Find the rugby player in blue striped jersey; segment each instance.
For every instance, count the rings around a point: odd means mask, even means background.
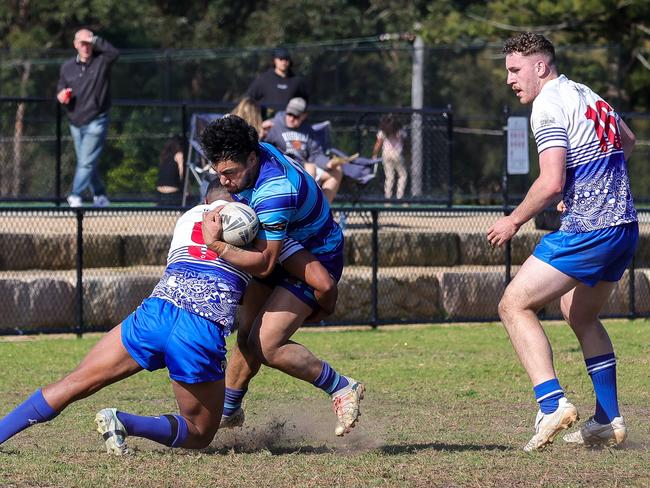
[[[364,394],[364,385],[354,379],[341,375],[326,362],[319,359],[302,345],[292,341],[291,337],[312,314],[318,315],[319,309],[314,291],[303,283],[290,277],[281,267],[276,266],[285,236],[292,238],[310,252],[328,270],[335,281],[340,279],[343,266],[343,233],[333,218],[327,199],[315,181],[295,162],[267,143],[259,143],[256,131],[241,118],[231,115],[210,123],[201,136],[204,152],[219,176],[222,185],[232,194],[234,199],[250,205],[259,216],[261,227],[252,249],[236,248],[223,241],[219,208],[205,214],[202,228],[205,243],[223,259],[255,276],[244,296],[236,346],[233,350],[226,374],[226,396],[221,427],[241,426],[245,418],[241,405],[250,381],[264,364],[312,384],[331,396],[337,419],[335,434],[341,436],[350,431],[359,417],[359,404]]]

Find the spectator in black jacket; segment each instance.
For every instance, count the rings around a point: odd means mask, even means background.
[[[274,111],[280,109],[284,109],[289,101],[295,97],[300,97],[308,101],[308,95],[304,81],[301,76],[294,74],[292,67],[292,60],[289,51],[283,47],[279,47],[273,50],[273,67],[262,73],[254,80],[246,91],[245,96],[249,97],[261,106],[263,118],[273,115],[269,109]]]
[[[98,207],[107,207],[110,203],[107,197],[105,187],[97,168],[100,155],[104,145],[108,128],[108,111],[111,105],[110,90],[110,76],[111,68],[120,52],[107,41],[95,35],[89,30],[84,28],[76,32],[73,44],[78,54],[64,63],[61,68],[57,89],[57,98],[60,103],[66,106],[70,122],[70,130],[74,141],[77,163],[72,190],[67,199],[70,207],[78,207],[82,205],[82,193],[89,187],[94,196],[94,205]]]

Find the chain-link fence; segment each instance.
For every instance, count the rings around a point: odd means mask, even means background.
[[[216,46],[209,48],[152,50],[148,49],[124,49],[112,70],[112,93],[115,98],[127,99],[134,98],[157,100],[223,100],[233,102],[241,97],[257,75],[272,66],[272,47],[245,47],[227,48]],[[360,105],[411,106],[415,46],[408,41],[367,39],[340,42],[288,45],[296,73],[304,77],[311,103],[315,105]],[[506,74],[501,42],[477,45],[422,46],[422,69],[423,105],[430,107],[453,105],[458,113],[469,114],[496,113],[505,104],[515,102],[512,93],[505,83]],[[625,93],[629,93],[629,68],[642,72],[645,68],[636,64],[631,68],[623,62],[621,47],[613,46],[560,45],[556,49],[559,69],[571,78],[589,85],[619,110],[628,110],[636,107],[621,106]],[[72,49],[19,50],[0,50],[0,96],[48,96],[54,98],[61,64],[75,54]],[[119,48],[119,40],[109,39]]]
[[[357,152],[366,157],[371,157],[382,117],[391,113],[404,130],[403,159],[408,173],[404,202],[446,203],[449,207],[466,204],[474,205],[502,203],[506,134],[504,130],[505,116],[501,113],[476,117],[457,115],[450,106],[443,110],[415,110],[384,107],[313,107],[309,122],[331,121],[331,145],[350,154]],[[75,167],[74,150],[66,119],[60,108],[52,100],[0,98],[0,201],[48,201],[61,203],[70,189]],[[175,134],[189,134],[189,125],[193,113],[225,113],[233,107],[230,103],[169,103],[134,101],[116,101],[112,110],[107,143],[100,159],[100,169],[113,201],[154,202],[160,154],[166,141]],[[637,136],[637,146],[629,162],[630,179],[634,196],[639,203],[647,203],[650,198],[650,174],[645,170],[650,154],[650,114],[625,112],[624,117]],[[396,203],[396,182],[388,198],[385,189],[385,167],[379,164],[375,178],[363,186],[346,177],[336,201],[342,204],[358,201]],[[538,173],[536,148],[531,134],[529,144],[531,171],[525,175],[507,175],[509,202],[518,202]],[[191,185],[194,192],[198,196],[198,185]]]
[[[410,173],[407,196],[435,201],[442,199],[457,204],[500,204],[504,154],[503,109],[510,104],[513,115],[527,115],[529,108],[520,106],[505,81],[505,65],[500,43],[479,45],[423,46],[421,80],[414,76],[415,46],[398,36],[289,46],[297,72],[305,77],[312,107],[327,107],[321,117],[314,108],[311,122],[337,117],[332,112],[348,117],[342,107],[361,106],[412,107],[412,88],[421,87],[424,107],[445,107],[443,111],[453,117],[451,134],[444,138],[441,120],[422,126],[422,144],[431,144],[436,158],[423,157],[423,174]],[[272,48],[213,48],[206,49],[124,50],[113,70],[112,93],[117,102],[135,97],[151,101],[116,103],[111,113],[112,120],[107,148],[100,164],[111,194],[116,200],[153,200],[157,161],[164,142],[173,134],[186,133],[185,126],[193,110],[222,112],[231,108],[258,73],[270,67]],[[0,198],[28,196],[32,199],[57,197],[54,165],[55,129],[55,88],[60,64],[72,55],[72,50],[0,51],[0,96],[48,96],[48,101],[37,105],[4,102],[0,108],[1,135]],[[650,132],[647,114],[635,113],[648,97],[631,81],[646,69],[638,64],[628,64],[620,46],[556,46],[560,72],[593,88],[621,112],[629,111],[628,119],[637,135],[638,147],[630,162],[632,189],[638,200],[650,198],[650,176],[646,170]],[[335,143],[353,152],[360,144],[362,155],[369,156],[379,117],[359,121],[355,119],[333,128],[338,131]],[[74,157],[65,118],[62,123],[61,192],[67,193],[74,170]],[[346,183],[338,200],[343,202],[359,194],[375,198],[383,196],[383,169],[380,165],[378,177],[360,191]],[[419,140],[411,138],[419,125],[416,117],[403,115],[409,138],[406,144],[406,162],[411,171]],[[532,163],[530,176],[513,176],[508,183],[513,202],[521,197],[537,172],[536,165]],[[219,100],[200,107],[187,104],[183,115],[180,100]],[[430,189],[427,185],[427,171],[437,176]],[[171,101],[166,108],[150,100]],[[536,161],[535,148],[530,143],[531,161]],[[359,143],[356,132],[364,134]]]
[[[335,218],[345,227],[345,269],[340,283],[337,310],[324,324],[375,325],[400,323],[477,321],[498,320],[497,305],[507,282],[531,252],[543,233],[530,222],[523,227],[507,249],[496,249],[489,246],[485,237],[486,229],[504,210],[494,207],[451,209],[445,207],[416,209],[390,209],[383,207],[349,206],[335,210]],[[121,321],[147,297],[162,274],[175,222],[181,211],[139,208],[86,209],[0,208],[0,333],[77,332],[108,329]],[[650,316],[650,212],[640,211],[640,241],[634,262],[617,286],[604,311],[604,317]],[[560,318],[559,303],[553,302],[543,313],[546,318]]]
[[[71,185],[75,166],[74,149],[67,122],[60,109],[52,100],[0,98],[0,199],[62,202]],[[384,107],[377,108],[311,107],[309,123],[329,121],[331,145],[350,154],[357,153],[369,158],[372,154],[381,118],[390,113],[404,131],[402,158],[406,167],[408,184],[406,198],[410,200],[446,201],[451,198],[451,112],[447,110],[414,110]],[[193,113],[227,113],[233,106],[221,103],[205,104],[116,101],[110,113],[109,135],[100,160],[100,169],[112,199],[133,202],[154,201],[160,153],[167,140],[175,134],[187,135]],[[384,167],[379,165],[376,177],[362,187],[353,180],[345,181],[339,196],[340,201],[384,200]],[[197,196],[198,185],[189,185]]]

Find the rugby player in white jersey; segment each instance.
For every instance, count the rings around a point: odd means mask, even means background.
[[[540,172],[523,200],[510,215],[498,219],[488,230],[487,239],[494,246],[501,246],[513,237],[523,224],[561,197],[563,210],[561,229],[545,236],[505,290],[499,305],[499,314],[517,354],[531,380],[539,407],[535,425],[536,432],[524,448],[526,452],[537,450],[552,442],[559,432],[573,425],[578,418],[577,410],[565,397],[554,369],[551,346],[535,313],[556,298],[561,297],[561,312],[578,338],[596,396],[595,414],[577,431],[564,435],[565,442],[583,445],[618,445],[626,439],[626,428],[618,406],[614,350],[609,337],[599,318],[599,313],[634,255],[638,237],[637,217],[630,190],[626,164],[635,143],[634,134],[609,104],[585,85],[573,82],[557,72],[553,44],[540,34],[525,33],[506,41],[503,52],[506,56],[507,81],[522,104],[532,103],[531,125],[538,149]]]
[[[110,408],[103,409],[96,416],[95,420],[109,453],[120,455],[128,452],[126,435],[146,438],[168,446],[198,449],[208,446],[218,429],[224,402],[224,376],[226,364],[225,336],[229,333],[239,304],[251,276],[220,258],[204,244],[201,227],[203,214],[232,200],[228,192],[216,181],[209,186],[206,201],[212,203],[194,207],[181,216],[176,225],[164,274],[150,296],[125,320],[106,334],[90,351],[75,370],[59,381],[39,389],[0,421],[0,444],[31,425],[51,420],[71,403],[91,395],[106,386],[146,369],[151,371],[167,367],[179,409],[178,415],[140,416]],[[332,312],[336,299],[336,289],[328,272],[312,255],[293,241],[280,256],[285,269],[317,289],[316,299],[325,311]]]

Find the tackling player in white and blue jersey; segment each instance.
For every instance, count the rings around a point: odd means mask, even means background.
[[[626,428],[618,406],[614,352],[610,339],[598,317],[613,288],[633,258],[638,238],[638,226],[625,163],[635,144],[635,136],[608,103],[586,86],[572,81],[557,72],[554,46],[540,34],[524,33],[506,42],[504,49],[506,55],[507,81],[522,104],[533,103],[531,124],[539,152],[540,173],[523,200],[510,215],[499,219],[488,231],[488,240],[493,245],[500,246],[512,238],[523,224],[561,196],[564,213],[560,230],[545,236],[508,286],[499,305],[499,313],[516,351],[532,382],[539,409],[535,423],[535,434],[524,447],[525,451],[539,450],[551,443],[559,432],[572,426],[578,417],[576,407],[566,399],[554,369],[550,344],[536,315],[537,311],[558,298],[564,316],[579,340],[589,375],[593,381],[596,398],[595,414],[580,429],[563,437],[566,442],[587,445],[599,444],[618,445],[626,439]]]
[[[289,339],[307,318],[319,309],[313,290],[301,281],[291,278],[276,264],[285,235],[292,238],[310,252],[330,273],[334,284],[341,277],[343,265],[343,234],[334,220],[327,200],[314,180],[296,163],[270,145],[258,141],[257,132],[242,119],[231,115],[213,122],[202,134],[202,146],[207,157],[219,176],[221,183],[236,199],[250,205],[256,212],[260,221],[260,230],[251,250],[236,249],[223,241],[220,217],[217,211],[207,213],[203,223],[204,241],[225,260],[257,277],[250,285],[244,297],[242,319],[238,332],[237,346],[233,351],[226,376],[226,397],[222,427],[240,426],[245,418],[241,405],[249,382],[263,364],[276,368],[290,375],[313,384],[331,396],[337,416],[336,435],[344,435],[354,426],[359,416],[359,404],[364,392],[364,385],[350,378],[339,374],[326,362],[319,359],[303,346]]]

